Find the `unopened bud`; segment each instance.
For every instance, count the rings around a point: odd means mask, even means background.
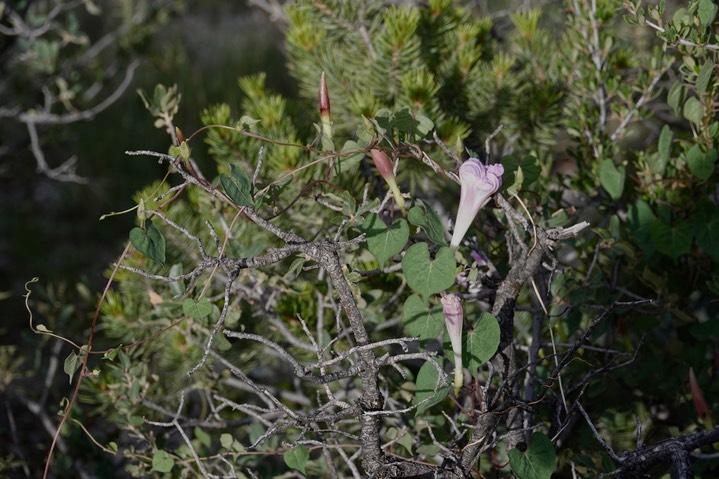
[[[330,103],[328,90],[325,73],[323,70],[320,77],[319,94],[319,107],[321,118],[322,132],[328,139],[332,139],[332,126],[330,116]]]
[[[370,151],[374,164],[381,175],[386,181],[389,178],[394,178],[393,167],[391,162],[389,158],[383,151],[375,149],[371,149]]]
[[[393,169],[392,163],[387,155],[383,151],[376,149],[371,149],[370,152],[374,163],[380,174],[384,178],[391,190],[397,204],[401,211],[405,212],[405,202],[397,185]]]
[[[179,144],[182,144],[185,140],[185,138],[182,132],[179,127],[175,127],[175,131],[177,138]]]

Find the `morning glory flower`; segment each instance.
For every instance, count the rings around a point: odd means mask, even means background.
[[[501,178],[504,172],[502,164],[484,165],[478,158],[470,158],[459,168],[459,175],[461,183],[461,193],[460,202],[455,223],[451,246],[456,248],[461,242],[480,208],[482,208],[496,192],[502,184]]]
[[[462,346],[463,311],[460,298],[456,295],[452,294],[443,294],[441,298],[445,322],[454,354],[455,375],[454,377],[455,395],[458,395],[463,383]]]

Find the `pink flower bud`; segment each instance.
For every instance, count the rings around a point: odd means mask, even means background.
[[[323,136],[328,140],[331,140],[333,135],[332,128],[332,123],[330,117],[330,103],[328,89],[325,74],[323,71],[320,78],[319,95],[319,105],[321,121],[321,127]]]
[[[397,185],[393,169],[392,163],[387,155],[383,151],[376,149],[371,149],[370,151],[374,164],[381,175],[386,181],[392,192],[396,202],[400,209],[404,212],[405,208],[405,202]]]
[[[455,374],[454,380],[455,394],[457,395],[462,386],[463,382],[462,347],[463,311],[460,298],[456,295],[452,294],[443,294],[441,298],[445,322],[454,354]]]
[[[502,184],[501,178],[504,172],[502,164],[485,165],[476,158],[471,158],[462,164],[459,170],[459,175],[461,182],[461,193],[460,202],[455,223],[451,246],[458,247],[480,208],[482,208],[496,192]]]
[[[370,152],[374,163],[381,176],[386,180],[389,178],[394,178],[393,166],[389,158],[383,151],[375,149],[371,149]]]
[[[323,71],[320,78],[319,93],[319,107],[322,118],[327,117],[329,120],[330,112],[330,103],[328,89],[326,79],[325,72]]]

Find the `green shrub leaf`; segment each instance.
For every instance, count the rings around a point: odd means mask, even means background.
[[[466,333],[463,338],[464,343],[463,348],[463,363],[470,371],[472,375],[476,374],[478,368],[495,354],[500,342],[500,330],[498,322],[492,314],[488,313],[482,313],[478,322],[474,325],[474,329]]]
[[[232,164],[230,165],[231,177],[223,174],[220,175],[220,181],[226,193],[235,204],[239,206],[254,206],[254,201],[251,192],[251,181],[248,175],[241,169]]]
[[[185,315],[189,316],[194,319],[200,319],[209,315],[212,311],[212,305],[206,297],[202,297],[198,302],[190,298],[185,299],[183,303],[183,311]]]
[[[378,214],[372,213],[363,222],[362,229],[367,236],[367,244],[370,251],[375,257],[381,267],[391,257],[401,252],[409,238],[409,227],[406,220],[400,218],[395,221],[389,229]]]
[[[173,469],[174,465],[174,460],[172,456],[163,450],[159,450],[154,453],[152,460],[152,470],[162,473],[168,473]]]
[[[706,92],[710,82],[714,68],[714,61],[710,58],[705,62],[700,71],[697,77],[696,84],[696,89],[698,94],[702,95]]]
[[[700,101],[695,97],[690,97],[684,105],[682,113],[685,118],[697,126],[701,126],[704,114],[704,107]]]
[[[436,211],[422,201],[419,206],[415,206],[410,209],[408,213],[408,219],[411,224],[421,227],[425,232],[431,241],[442,246],[448,246],[445,236],[445,231],[440,218]]]
[[[692,229],[690,224],[685,222],[679,222],[673,227],[658,219],[651,225],[650,234],[652,242],[658,251],[674,259],[681,255],[689,252],[691,247],[692,237]]]
[[[656,166],[656,171],[652,172],[662,175],[668,162],[670,155],[673,136],[673,131],[669,125],[664,125],[661,131],[658,143],[658,150],[659,162]]]
[[[295,447],[284,452],[283,457],[286,465],[305,474],[305,467],[309,458],[309,451],[307,447],[301,444],[295,446]]]
[[[441,247],[437,252],[434,260],[431,260],[427,243],[422,242],[415,244],[408,249],[402,261],[402,269],[406,277],[409,286],[426,300],[431,294],[440,292],[454,285],[456,264],[452,251],[447,247]]]
[[[159,229],[153,224],[151,220],[146,220],[144,229],[136,227],[131,230],[129,237],[132,245],[145,256],[160,264],[164,264],[165,260],[165,240]]]
[[[715,164],[717,157],[717,151],[714,149],[709,150],[706,154],[703,152],[700,145],[695,145],[686,153],[686,159],[689,169],[693,175],[702,180],[706,180],[710,177],[714,170]]]
[[[412,336],[418,337],[421,345],[432,339],[436,339],[444,326],[444,317],[442,307],[439,305],[429,308],[417,294],[411,296],[405,301],[402,312],[404,326],[407,332]]]
[[[601,163],[600,170],[600,182],[602,186],[609,194],[612,199],[617,200],[621,197],[624,189],[625,179],[625,168],[622,166],[616,166],[612,159],[606,159]]]
[[[526,450],[523,452],[518,449],[513,449],[508,452],[510,466],[514,474],[520,479],[550,479],[555,467],[556,454],[553,445],[547,436],[536,431],[532,435]]]
[[[428,360],[420,369],[417,376],[416,383],[415,395],[412,402],[414,404],[418,404],[428,398],[427,402],[417,407],[416,416],[422,413],[432,406],[442,401],[448,394],[450,390],[450,384],[446,377],[443,384],[438,384],[440,377],[436,367]]]

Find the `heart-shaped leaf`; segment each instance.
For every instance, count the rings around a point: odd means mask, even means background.
[[[418,337],[421,345],[424,345],[429,340],[437,338],[444,325],[444,317],[442,307],[438,305],[429,309],[418,295],[412,295],[405,301],[402,312],[404,326],[409,335]]]
[[[704,153],[699,145],[695,145],[686,152],[686,160],[690,171],[698,178],[702,180],[706,180],[710,177],[714,170],[717,157],[717,149],[712,149],[705,153]]]
[[[437,212],[423,202],[420,202],[420,206],[415,206],[410,209],[408,213],[408,219],[411,224],[421,227],[425,232],[430,240],[437,244],[444,246],[448,246],[445,236],[445,231],[440,218]]]
[[[508,187],[515,185],[516,181],[516,173],[521,167],[522,175],[521,185],[518,185],[517,189],[520,190],[522,186],[528,186],[537,180],[541,171],[537,158],[531,155],[528,155],[521,159],[511,156],[502,157],[501,162],[505,172],[502,178],[502,184]]]
[[[165,240],[159,229],[153,224],[151,220],[146,220],[144,229],[137,227],[133,228],[130,232],[129,238],[133,246],[145,256],[163,265],[165,261]]]
[[[556,454],[553,445],[547,436],[538,432],[532,434],[529,444],[524,452],[516,448],[512,449],[508,452],[510,466],[514,474],[520,479],[550,479],[555,467]]]
[[[422,242],[415,244],[408,249],[402,261],[402,268],[409,286],[426,300],[431,294],[440,292],[454,285],[456,264],[451,249],[444,246],[438,250],[434,260],[431,260],[427,243]]]
[[[463,348],[463,363],[470,371],[472,375],[476,374],[478,368],[495,354],[500,342],[500,330],[499,325],[495,317],[489,313],[482,313],[473,330],[466,333],[463,338],[464,343]]]
[[[185,299],[183,303],[183,310],[184,314],[193,318],[194,319],[200,319],[209,315],[212,311],[212,305],[206,297],[202,297],[199,301],[195,302],[193,299],[189,298]]]
[[[297,470],[305,474],[305,467],[307,462],[309,458],[309,451],[306,446],[300,444],[291,449],[284,452],[283,457],[284,461],[289,467]]]
[[[416,411],[417,416],[432,406],[442,401],[448,394],[450,390],[450,386],[449,381],[445,377],[443,384],[438,371],[434,364],[427,360],[420,369],[417,376],[415,394],[412,403],[417,405],[426,399],[428,401],[418,407]]]
[[[681,255],[689,252],[691,248],[692,236],[692,229],[690,224],[685,222],[679,222],[673,227],[660,220],[658,220],[651,224],[650,234],[651,240],[658,251],[674,259]]]
[[[380,265],[383,266],[387,259],[401,252],[409,238],[409,227],[405,219],[398,219],[388,229],[383,220],[377,214],[373,213],[368,216],[363,223],[362,229],[367,236],[367,244],[370,251],[375,257]]]
[[[248,175],[241,169],[232,164],[230,165],[231,177],[223,174],[220,175],[220,181],[226,193],[235,204],[239,206],[254,206],[254,201],[251,192],[251,181]]]
[[[174,466],[174,459],[170,454],[163,450],[159,450],[154,453],[152,460],[152,470],[162,473],[167,473],[171,471]]]

